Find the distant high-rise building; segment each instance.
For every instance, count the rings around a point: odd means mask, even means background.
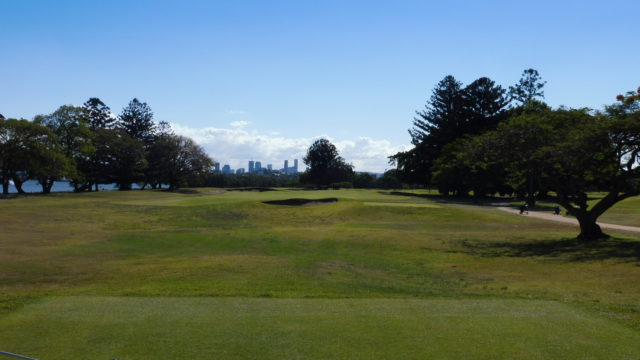
[[[267,169],[268,171],[272,171],[272,164],[267,164]]]
[[[217,162],[214,164],[215,170],[215,172],[220,172],[220,164],[221,163]]]
[[[287,174],[289,172],[288,167],[288,160],[284,160],[284,173]]]
[[[298,159],[294,159],[294,168],[293,173],[298,173]]]
[[[239,168],[234,172],[237,174],[243,174],[245,173],[245,169],[243,168]]]
[[[248,164],[248,171],[249,173],[253,173],[254,171],[254,161],[252,160],[250,160]]]
[[[255,164],[254,171],[256,172],[260,172],[262,168],[261,163],[260,161],[256,161]]]
[[[227,164],[225,164],[222,168],[222,173],[225,174],[231,174],[232,172],[232,171],[229,165]]]

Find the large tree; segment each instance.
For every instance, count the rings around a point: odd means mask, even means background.
[[[29,179],[35,179],[41,182],[44,193],[49,193],[52,183],[44,180],[47,179],[58,178],[72,174],[73,170],[70,159],[64,154],[60,146],[56,135],[49,129],[42,125],[22,119],[0,119],[0,178],[4,195],[8,193],[9,180],[13,181],[18,192],[23,194],[22,184]]]
[[[487,136],[476,136],[469,138],[465,137],[446,145],[440,158],[436,160],[433,170],[434,171],[433,180],[441,193],[463,196],[468,195],[469,191],[473,191],[474,197],[478,198],[486,195],[501,194],[513,194],[513,189],[507,182],[507,173],[504,167],[500,162],[500,158],[495,149],[494,139]]]
[[[497,130],[481,135],[481,141],[491,145],[486,148],[472,147],[458,153],[459,157],[475,157],[484,166],[499,166],[505,169],[508,181],[516,188],[525,184],[533,177],[540,186],[556,194],[556,201],[578,220],[581,230],[579,239],[590,240],[606,237],[596,222],[599,216],[619,201],[640,194],[640,111],[632,109],[633,101],[609,107],[603,112],[592,114],[586,109],[540,109],[530,112],[526,111],[504,123]],[[589,201],[588,191],[605,191],[605,196],[592,202]]]
[[[87,119],[92,129],[101,128],[112,128],[116,119],[111,115],[110,108],[103,103],[99,98],[90,98],[82,105],[86,109],[87,115]]]
[[[71,176],[71,181],[76,191],[85,190],[88,185],[84,167],[78,166],[89,162],[91,157],[95,150],[92,141],[93,135],[89,127],[87,110],[83,107],[64,105],[59,108],[53,113],[46,115],[37,115],[34,120],[35,123],[41,124],[49,128],[56,134],[62,150],[66,156],[73,161],[73,165],[76,170]],[[51,184],[59,178],[51,177],[45,181]]]
[[[462,84],[449,74],[436,85],[429,100],[422,111],[416,111],[416,116],[413,121],[413,127],[409,131],[414,148],[408,151],[398,153],[390,157],[390,162],[395,164],[404,181],[423,185],[428,184],[431,177],[431,168],[435,160],[440,156],[440,152],[443,146],[457,137],[464,118]]]
[[[336,147],[328,140],[323,138],[315,141],[309,148],[306,155],[303,159],[304,162],[309,168],[307,176],[310,182],[317,186],[326,186],[337,182],[350,181],[353,177],[353,166],[346,163],[344,159],[340,156]]]
[[[157,138],[149,148],[147,155],[148,164],[149,164],[148,170],[145,174],[145,181],[150,184],[155,188],[162,184],[168,184],[171,191],[185,184],[188,178],[205,174],[209,172],[213,164],[213,160],[207,156],[204,150],[191,139],[186,137],[170,134],[166,134]]]
[[[147,166],[147,162],[145,156],[144,144],[141,140],[133,138],[126,132],[122,129],[105,129],[101,136],[105,137],[103,141],[106,147],[102,156],[104,166],[109,172],[109,182],[115,183],[120,190],[132,190],[132,184],[141,181],[145,170]]]
[[[140,140],[149,145],[152,141],[154,136],[156,126],[153,120],[153,112],[147,103],[141,102],[135,97],[122,111],[118,118],[118,127],[124,129],[132,138]]]
[[[464,136],[476,134],[495,128],[499,122],[506,118],[506,108],[509,102],[505,95],[505,90],[488,78],[484,77],[478,79],[465,87],[452,76],[448,75],[436,85],[424,110],[416,112],[417,116],[413,122],[413,127],[409,132],[414,147],[407,151],[398,153],[390,157],[390,162],[396,165],[404,181],[423,185],[431,182],[433,166],[442,153],[443,148],[448,144]]]
[[[499,123],[507,118],[508,113],[506,110],[509,104],[509,100],[506,95],[506,90],[499,85],[496,85],[494,81],[486,77],[481,77],[465,87],[463,91],[464,121],[457,138],[461,135],[476,134],[495,129]]]

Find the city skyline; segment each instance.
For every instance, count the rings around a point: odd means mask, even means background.
[[[264,164],[267,166],[262,166],[262,162],[258,160],[248,160],[246,168],[240,166],[232,167],[229,163],[214,161],[213,171],[217,172],[229,174],[257,173],[274,172],[279,172],[287,174],[294,174],[301,173],[299,167],[298,158],[294,159],[294,165],[290,167],[288,165],[288,159],[283,159],[283,167],[274,169],[272,163]]]

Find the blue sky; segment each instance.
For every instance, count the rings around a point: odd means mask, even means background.
[[[600,108],[615,101],[615,95],[640,86],[638,23],[640,2],[636,1],[483,1],[148,1],[57,1],[1,0],[0,5],[0,114],[31,119],[36,114],[52,112],[62,104],[80,105],[90,97],[99,97],[117,114],[134,96],[149,104],[157,119],[172,123],[176,132],[194,137],[216,160],[243,168],[250,158],[281,167],[284,159],[301,158],[313,138],[327,137],[338,146],[346,160],[362,171],[382,171],[388,167],[386,156],[409,146],[408,130],[415,111],[422,109],[436,83],[450,73],[465,84],[485,75],[507,88],[517,82],[524,68],[536,68],[547,83],[545,89],[546,101],[553,106]]]

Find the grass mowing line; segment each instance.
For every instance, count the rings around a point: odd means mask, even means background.
[[[66,359],[70,357],[134,359],[250,358],[273,359],[291,358],[314,359],[338,358],[387,359],[422,358],[458,359],[463,358],[486,359],[504,358],[537,359],[598,358],[637,359],[640,355],[640,333],[614,322],[557,302],[524,300],[325,299],[195,298],[151,297],[52,297],[27,306],[0,319],[0,348],[48,359]]]

